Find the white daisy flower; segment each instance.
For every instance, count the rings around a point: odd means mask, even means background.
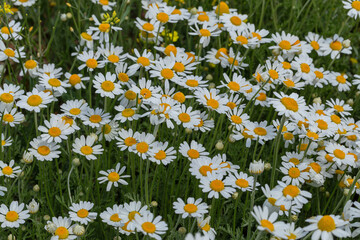
[[[185,203],[181,198],[177,198],[177,199],[178,200],[173,203],[173,207],[175,211],[176,214],[178,214],[182,215],[182,218],[193,217],[200,217],[205,214],[208,213],[208,206],[206,203],[202,202],[201,198],[195,200],[193,197],[189,197]]]
[[[97,155],[102,154],[104,150],[101,145],[94,145],[96,141],[96,137],[90,135],[86,137],[82,135],[80,138],[76,138],[72,146],[73,147],[72,151],[86,157],[87,160],[95,160],[98,158],[94,155]]]
[[[23,210],[25,205],[24,204],[24,203],[19,204],[18,201],[12,201],[9,207],[8,208],[5,204],[1,204],[0,209],[0,218],[1,228],[7,228],[5,227],[12,228],[18,228],[21,226],[20,225],[24,224],[26,219],[30,217],[31,216],[27,213],[30,211],[26,210]]]
[[[126,168],[124,165],[120,170],[120,163],[117,163],[115,169],[110,169],[105,172],[103,170],[99,172],[101,175],[105,175],[103,176],[98,178],[100,184],[105,183],[103,182],[108,182],[107,185],[106,191],[110,191],[111,188],[114,184],[114,187],[118,187],[120,185],[118,184],[127,185],[129,184],[122,178],[127,178],[131,176],[129,175],[121,175],[125,172]]]
[[[95,212],[88,212],[93,208],[94,204],[93,203],[86,201],[81,201],[78,203],[74,203],[68,208],[70,208],[69,215],[72,221],[78,222],[82,224],[86,225],[91,222],[95,220],[97,216],[97,213]]]

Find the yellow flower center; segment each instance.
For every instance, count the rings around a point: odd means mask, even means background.
[[[318,42],[316,41],[311,41],[310,45],[312,46],[314,50],[319,50],[320,47]]]
[[[288,97],[284,97],[279,101],[283,104],[287,110],[292,110],[290,111],[297,112],[299,110],[298,105],[298,103],[292,98]]]
[[[274,79],[278,79],[279,77],[279,75],[277,71],[272,69],[271,69],[268,71],[270,78]]]
[[[352,7],[353,8],[358,11],[360,11],[360,1],[353,1],[351,5]]]
[[[122,112],[122,116],[127,117],[125,118],[132,117],[135,113],[136,112],[132,109],[130,108],[126,108],[128,109],[124,109]]]
[[[18,220],[19,218],[19,216],[17,212],[13,211],[9,211],[9,213],[8,211],[5,217],[6,220],[10,222],[14,222]]]
[[[271,232],[275,231],[274,230],[274,225],[269,221],[265,219],[262,219],[260,223],[261,223],[261,226],[267,229]]]
[[[305,73],[309,73],[310,71],[310,66],[308,64],[304,63],[303,63],[301,64],[300,65],[301,71]]]
[[[344,78],[342,75],[340,75],[336,77],[336,81],[340,83],[341,84],[345,84],[346,82],[345,76]]]
[[[185,113],[180,113],[178,117],[180,121],[185,123],[190,122],[191,119],[189,114]]]
[[[162,160],[166,158],[166,154],[165,151],[161,150],[159,151],[155,154],[154,158],[158,160]]]
[[[88,210],[84,209],[79,209],[81,210],[77,211],[77,216],[81,218],[86,218],[89,214]]]
[[[178,92],[173,95],[173,99],[181,103],[184,103],[186,98],[185,99],[185,95],[181,92]]]
[[[144,25],[142,26],[144,30],[149,31],[153,31],[154,29],[154,28],[153,24],[149,23],[144,23],[146,24],[142,24]]]
[[[140,57],[137,59],[137,63],[140,64],[145,67],[145,66],[149,66],[150,64],[150,60],[148,58],[144,57]]]
[[[327,215],[324,215],[319,221],[317,225],[319,229],[319,230],[329,232],[331,232],[336,229],[336,225],[334,220],[331,216]]]
[[[110,24],[106,23],[103,23],[98,26],[100,27],[98,27],[101,32],[109,32],[110,30]]]
[[[264,136],[267,135],[267,130],[264,128],[260,127],[257,127],[254,129],[254,133],[260,136]]]
[[[136,98],[136,93],[134,92],[135,91],[129,90],[125,92],[125,97],[129,100],[135,100]]]
[[[260,101],[265,101],[267,98],[266,93],[260,92],[258,97],[256,99]]]
[[[12,49],[8,48],[3,51],[5,54],[6,55],[9,57],[14,57],[15,55],[15,53]]]
[[[158,20],[162,23],[167,23],[169,20],[169,15],[163,12],[159,12],[161,13],[158,13],[156,17],[157,19]]]
[[[135,215],[137,214],[140,215],[140,213],[136,211],[133,211],[128,214],[128,218],[131,222],[132,221],[135,219]]]
[[[75,74],[74,74],[72,75],[71,75],[69,79],[69,83],[73,86],[74,86],[82,81],[81,80],[81,79],[79,75]]]
[[[279,43],[279,47],[282,49],[286,50],[290,50],[291,49],[291,45],[289,41],[285,40],[283,40]]]
[[[340,41],[334,41],[330,43],[330,47],[332,50],[339,51],[342,49],[342,45]]]
[[[117,182],[120,178],[119,174],[116,172],[112,172],[108,174],[108,180],[112,182]]]
[[[129,147],[137,143],[136,139],[132,137],[127,137],[129,138],[124,139],[124,144]]]
[[[148,143],[144,142],[141,142],[137,144],[136,148],[138,152],[142,153],[146,153],[148,151],[149,147]]]
[[[57,87],[61,86],[61,84],[60,80],[59,80],[55,78],[52,78],[48,80],[49,85],[53,87]]]
[[[152,96],[152,92],[148,89],[146,88],[142,88],[144,89],[141,89],[140,93],[143,97],[143,98],[147,99],[151,97]]]
[[[214,109],[217,109],[219,106],[219,102],[217,100],[213,99],[209,99],[208,101],[207,99],[207,105]]]
[[[286,134],[285,132],[283,136],[285,140],[291,140],[295,137],[294,136],[292,133],[288,132],[286,132]]]
[[[249,182],[245,179],[237,179],[235,183],[237,183],[235,184],[241,188],[245,188],[249,187]]]
[[[13,169],[9,166],[7,166],[3,168],[2,171],[4,175],[11,175],[13,173]]]
[[[185,67],[183,63],[179,62],[176,62],[174,65],[173,70],[177,72],[183,72],[185,71]]]
[[[103,82],[102,81],[101,87],[104,91],[109,92],[113,91],[115,88],[115,86],[113,82],[108,80],[107,80]]]
[[[228,59],[229,64],[232,65],[238,66],[239,64],[238,60],[234,60],[234,58],[230,57]]]
[[[88,68],[95,69],[96,68],[98,64],[97,60],[93,59],[89,59],[86,61],[86,65]]]
[[[321,79],[323,79],[324,76],[322,72],[318,71],[314,71],[314,72],[316,76],[316,78]]]
[[[212,172],[212,168],[211,167],[207,165],[204,165],[200,167],[199,171],[202,175],[203,176],[207,176],[207,172],[211,172],[210,173]]]
[[[227,85],[229,88],[230,89],[234,91],[239,91],[240,89],[240,85],[236,82],[232,81],[227,84]]]
[[[99,3],[102,5],[108,5],[109,3],[109,1],[107,0],[99,0]]]
[[[39,106],[42,102],[42,98],[40,96],[36,95],[33,95],[29,97],[27,101],[27,103],[31,106]]]
[[[48,130],[48,134],[53,137],[57,137],[57,136],[61,135],[61,131],[60,128],[56,127],[52,127]]]
[[[85,155],[89,155],[93,153],[93,151],[92,147],[85,145],[86,146],[82,146],[80,149],[81,153],[83,153]]]
[[[218,59],[223,56],[223,54],[226,56],[228,56],[228,52],[226,48],[220,48],[217,52],[215,56],[216,59]]]
[[[236,124],[241,124],[242,122],[242,118],[236,115],[235,115],[231,116],[232,123],[233,122]]]
[[[117,55],[112,54],[108,56],[108,60],[113,63],[115,63],[119,62],[120,59],[119,58]]]
[[[190,149],[187,151],[187,155],[192,159],[196,159],[199,158],[200,154],[196,149]]]
[[[285,87],[291,88],[295,87],[295,83],[290,79],[286,79],[283,83],[287,86]]]
[[[177,48],[173,45],[169,45],[165,47],[164,53],[168,56],[172,55],[171,54],[171,51],[174,55],[175,57],[177,53]]]
[[[210,37],[211,36],[211,32],[207,29],[201,29],[200,31],[200,35],[203,37]]]
[[[283,194],[286,198],[286,196],[292,196],[290,197],[294,198],[300,194],[300,191],[298,187],[294,185],[290,185],[286,186],[283,190]]]
[[[220,180],[216,180],[218,179],[211,181],[210,186],[211,189],[217,192],[219,192],[223,190],[224,190],[225,186],[224,188],[224,183]]]
[[[186,86],[187,85],[191,87],[197,87],[199,84],[197,80],[187,80],[186,82]]]
[[[234,25],[236,26],[240,26],[242,22],[240,18],[236,16],[234,16],[230,18],[230,22]]]
[[[32,60],[27,60],[24,65],[26,69],[32,69],[36,68],[37,64],[36,61]]]
[[[67,228],[63,227],[58,227],[55,232],[54,234],[60,238],[58,239],[67,239],[69,235],[69,232]]]
[[[93,123],[97,123],[101,122],[102,118],[100,115],[92,115],[91,117],[90,115],[89,121]]]
[[[197,210],[198,209],[196,205],[194,204],[186,204],[184,207],[184,211],[188,212],[189,213],[195,213]]]
[[[86,40],[88,41],[92,41],[92,39],[93,41],[92,36],[85,32],[83,32],[82,34],[81,32],[81,37]]]
[[[333,152],[334,156],[339,159],[344,159],[345,157],[345,152],[339,149],[335,149]]]
[[[237,36],[236,39],[236,41],[242,43],[240,44],[244,45],[248,43],[248,39],[246,37],[239,35],[241,36]]]
[[[119,72],[118,77],[121,82],[128,82],[129,80],[129,76],[125,73],[120,73]]]
[[[105,134],[109,134],[111,131],[111,126],[109,124],[105,124],[102,128],[102,132]]]
[[[40,155],[45,156],[49,154],[50,152],[50,148],[46,146],[41,146],[39,147],[38,147],[37,151]]]
[[[290,160],[289,158],[289,162],[293,163],[294,165],[298,165],[300,163],[299,159],[295,158],[291,158]]]
[[[300,175],[300,171],[299,169],[295,167],[291,167],[288,171],[288,175],[292,178],[298,178]]]
[[[73,108],[69,110],[69,113],[73,115],[79,115],[81,112],[82,111],[78,108]]]
[[[208,15],[204,14],[200,14],[197,19],[202,22],[209,21],[209,19]]]
[[[334,108],[335,110],[339,112],[343,112],[344,110],[344,108],[343,107],[339,105],[335,105]]]
[[[10,114],[5,114],[3,117],[3,121],[8,122],[13,122],[14,121],[14,117]]]
[[[12,103],[14,100],[14,98],[12,94],[8,93],[3,93],[2,95],[1,93],[0,100],[6,103]]]
[[[116,213],[112,215],[111,214],[110,220],[113,222],[118,222],[122,220],[120,219],[118,214]]]
[[[155,224],[154,224],[150,222],[145,222],[141,225],[143,230],[148,233],[155,233],[156,229],[156,228]]]
[[[13,33],[13,29],[11,27],[9,28],[5,26],[1,28],[1,33],[5,34],[10,35],[10,33]]]
[[[282,62],[283,68],[286,69],[290,69],[291,68],[291,64],[288,62],[284,62],[286,61]]]
[[[311,131],[307,131],[306,135],[307,137],[312,139],[317,140],[319,136],[317,133]]]
[[[262,38],[261,35],[259,33],[253,32],[252,33],[253,38],[258,38],[259,42]]]

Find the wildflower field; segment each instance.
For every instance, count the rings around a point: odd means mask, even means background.
[[[360,46],[360,1],[354,0],[214,0],[1,0],[0,8],[0,240],[113,239],[225,240],[334,239],[360,239],[360,68],[358,63]]]

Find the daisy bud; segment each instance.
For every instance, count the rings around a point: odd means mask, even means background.
[[[59,176],[60,175],[62,174],[62,170],[60,168],[58,171]]]
[[[120,236],[116,236],[112,239],[117,240],[121,240],[121,237]]]
[[[94,133],[91,133],[90,136],[95,139],[95,143],[98,139],[98,136]]]
[[[315,94],[314,92],[312,95],[313,98],[316,98],[317,96],[316,92]]]
[[[320,187],[320,192],[325,192],[326,188],[325,190],[325,187]]]
[[[268,240],[280,240],[282,239],[275,236],[273,236]]]
[[[22,231],[25,231],[26,229],[25,225],[24,227],[23,225],[21,228]]]
[[[218,150],[223,150],[224,146],[223,142],[220,140],[216,143],[215,148]]]
[[[324,145],[324,140],[320,140],[318,143],[319,147],[325,146]]]
[[[348,196],[349,193],[349,189],[347,188],[345,188],[343,192],[344,196]]]
[[[38,212],[39,208],[39,203],[37,203],[33,198],[32,201],[27,205],[26,206],[29,211],[29,213],[34,214]]]
[[[233,134],[230,134],[229,138],[229,142],[233,143],[237,140],[235,139]]]
[[[93,21],[95,20],[91,17],[90,16],[89,21]]]
[[[209,73],[206,77],[206,80],[210,80],[209,81],[213,80],[213,76],[210,74]]]
[[[240,193],[236,192],[232,194],[232,198],[234,199],[237,199],[239,195],[239,194]]]
[[[193,15],[197,14],[197,8],[193,7],[190,11],[191,14]]]
[[[347,39],[343,41],[342,44],[344,48],[349,48],[351,44],[351,41],[348,39]]]
[[[40,189],[39,184],[38,186],[37,184],[33,186],[33,191],[35,192],[39,192]]]
[[[83,197],[81,196],[84,196],[84,194],[85,193],[81,192],[80,191],[79,196]]]
[[[266,170],[270,170],[272,168],[271,163],[265,163],[264,166],[265,171]]]
[[[70,12],[66,13],[66,15],[67,19],[71,19],[72,18],[72,14]]]
[[[192,133],[192,129],[189,128],[185,128],[185,133],[190,134]]]
[[[259,160],[260,161],[256,161],[254,160],[251,164],[250,162],[249,171],[250,173],[254,175],[258,175],[262,173],[263,173],[264,169],[264,165],[263,161]]]
[[[19,174],[18,172],[18,176],[21,177],[19,178],[24,177],[25,174],[22,170]]]
[[[11,234],[9,234],[7,239],[10,240],[16,240],[15,236],[14,236]]]
[[[69,27],[70,32],[74,32],[74,29],[71,27]]]
[[[233,125],[229,125],[228,128],[229,131],[232,131],[234,127]]]
[[[329,198],[330,194],[327,190],[325,194],[327,198],[328,196]]]
[[[280,54],[280,50],[278,49],[274,49],[273,48],[272,53],[274,56],[279,56]]]
[[[124,19],[127,20],[130,18],[127,16],[126,15]]]
[[[46,221],[49,221],[51,217],[48,215],[44,215],[43,219]]]
[[[317,97],[313,99],[313,103],[321,104],[322,102],[321,98],[319,97]]]
[[[153,201],[149,204],[153,207],[157,207],[158,205],[159,204],[155,201]]]
[[[297,221],[298,220],[298,216],[296,215],[291,215],[292,222],[293,221]]]
[[[66,3],[67,6],[70,7],[71,7],[71,4],[70,3]]]
[[[210,83],[209,85],[209,89],[212,89],[216,87],[215,83]]]
[[[57,227],[54,223],[50,222],[48,222],[48,223],[45,227],[46,231],[47,231],[52,234],[55,233],[56,229],[57,229]]]
[[[29,152],[25,151],[23,154],[22,160],[26,163],[29,164],[33,162],[33,155]]]
[[[178,230],[179,233],[181,234],[185,234],[187,231],[185,227],[180,227]]]
[[[348,105],[353,106],[354,102],[355,101],[351,98],[347,100],[347,104],[350,104]]]
[[[67,17],[65,13],[63,14],[61,14],[60,18],[62,21],[66,21],[67,19]]]
[[[75,158],[72,160],[72,164],[74,167],[78,167],[81,163],[79,159],[80,158]]]
[[[76,224],[73,229],[73,233],[78,236],[81,236],[85,234],[85,230],[84,226],[77,224]]]
[[[130,4],[131,0],[127,0],[126,3],[126,4]]]
[[[357,91],[355,95],[358,96],[360,95],[360,91]]]

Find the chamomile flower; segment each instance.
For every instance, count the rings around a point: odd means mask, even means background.
[[[70,218],[64,217],[54,217],[53,216],[52,221],[48,221],[47,224],[52,224],[54,225],[54,229],[50,229],[53,230],[50,232],[54,235],[51,238],[51,240],[60,240],[58,239],[73,240],[77,238],[77,237],[73,232],[74,225],[72,225],[72,222]],[[46,230],[46,225],[45,228]]]
[[[226,114],[229,119],[231,123],[231,125],[235,126],[236,130],[241,131],[242,131],[249,121],[250,118],[248,114],[244,113],[243,114],[243,109],[239,108],[234,108],[234,109],[228,111]]]
[[[291,204],[296,204],[296,205],[301,207],[308,202],[308,198],[312,198],[312,194],[310,192],[303,190],[301,190],[299,186],[283,183],[285,182],[278,181],[278,185],[272,190],[274,198],[277,199],[276,204],[276,205],[281,206],[279,205],[284,205],[286,209],[290,208]]]
[[[345,92],[349,91],[352,84],[346,79],[349,77],[345,74],[338,73],[333,71],[329,78],[329,82],[332,86],[337,87],[338,91],[341,92]]]
[[[311,46],[314,51],[316,51],[319,56],[323,56],[323,51],[322,53],[321,47],[324,43],[324,38],[321,36],[315,33],[309,32],[305,38],[306,40]]]
[[[220,21],[224,24],[224,28],[229,32],[234,31],[242,31],[246,29],[247,27],[246,21],[244,20],[247,20],[248,16],[246,15],[239,14],[235,12],[232,13],[224,14],[221,16],[220,17]]]
[[[310,232],[314,232],[312,234],[312,240],[317,240],[321,238],[322,240],[333,239],[333,236],[340,238],[350,237],[350,234],[344,230],[344,226],[348,223],[347,222],[341,219],[340,216],[332,215],[318,215],[318,216],[311,218],[310,218],[305,221],[311,224],[307,226],[303,229]]]
[[[111,63],[115,65],[115,66],[125,60],[127,56],[127,54],[122,54],[123,52],[123,47],[118,46],[114,46],[113,44],[106,43],[105,46],[103,45],[99,48],[98,49],[103,57],[105,59],[101,61],[106,64],[109,63]]]
[[[94,40],[99,40],[99,33],[97,32],[91,33],[93,32],[88,31],[86,32],[82,32],[80,35],[80,46],[82,46],[86,44],[86,47],[90,49],[93,49]]]
[[[248,134],[255,137],[256,140],[259,141],[260,144],[264,144],[265,141],[268,141],[274,139],[276,135],[276,131],[274,127],[271,125],[267,125],[267,121],[266,120],[259,123],[255,122],[251,124],[248,124],[247,128],[248,130]]]
[[[195,159],[197,160],[190,163],[190,170],[189,168],[190,173],[198,179],[202,179],[202,178],[207,176],[208,173],[215,173],[218,175],[225,175],[226,173],[226,163],[222,162],[222,159],[213,157],[215,158],[202,157],[202,158]]]
[[[84,63],[77,68],[80,70],[84,69],[86,67],[88,71],[92,72],[93,71],[97,68],[102,68],[106,65],[102,62],[98,61],[99,58],[101,54],[99,51],[95,52],[92,50],[88,50],[90,51],[84,51],[77,56],[77,59]]]
[[[200,187],[204,193],[208,193],[208,197],[211,198],[219,198],[220,193],[224,198],[230,198],[231,194],[235,192],[235,188],[231,186],[225,184],[227,183],[223,180],[223,176],[221,175],[211,173],[207,173],[207,176],[200,179]]]
[[[137,143],[137,135],[140,133],[136,132],[135,132],[131,129],[128,130],[122,129],[118,132],[119,137],[116,137],[117,142],[117,146],[119,147],[121,151],[123,151],[130,148],[131,147],[135,144]]]
[[[28,151],[33,154],[39,161],[51,161],[56,158],[59,158],[61,151],[56,151],[61,147],[54,142],[47,143],[49,142],[43,140],[41,139],[43,138],[39,137],[38,138],[34,138],[30,143],[31,147]]]
[[[85,86],[83,81],[89,81],[90,79],[90,77],[85,77],[81,74],[75,74],[65,73],[65,79],[66,77],[65,83],[69,84],[77,90],[81,89],[85,89]]]
[[[38,91],[35,87],[31,92],[27,92],[26,95],[24,95],[20,96],[20,100],[17,102],[17,106],[21,108],[23,108],[29,111],[40,112],[40,109],[48,107],[45,105],[51,102],[51,97],[49,92]]]
[[[300,96],[296,93],[292,93],[289,95],[287,95],[281,92],[281,93],[274,92],[274,95],[278,98],[271,99],[270,102],[278,113],[279,115],[283,115],[287,117],[291,117],[296,119],[301,117],[305,115],[308,108],[306,105],[305,100],[302,96]]]
[[[131,85],[135,84],[133,80],[130,77],[134,75],[136,72],[136,70],[128,68],[128,64],[126,63],[119,63],[118,65],[117,63],[116,69],[115,69],[117,77],[119,80],[119,84],[124,85],[128,84]]]
[[[95,93],[99,93],[102,97],[116,98],[114,97],[123,93],[123,92],[120,85],[117,83],[115,83],[116,79],[116,75],[109,72],[107,72],[105,76],[101,73],[95,75],[94,84],[94,88],[96,89]]]
[[[276,45],[275,46],[271,46],[270,49],[272,49],[280,51],[286,59],[292,60],[296,52],[297,54],[301,48],[299,39],[297,36],[286,33],[282,30],[281,34],[279,33],[272,34],[272,39],[275,43]]]
[[[123,207],[116,204],[115,204],[111,207],[107,207],[106,210],[100,213],[100,216],[103,222],[111,226],[118,227],[122,227],[124,226],[124,222],[119,216]]]
[[[67,101],[63,104],[60,107],[63,113],[67,115],[68,116],[70,116],[75,119],[80,117],[81,115],[87,111],[88,105],[85,100],[81,99],[80,100],[76,99],[77,100],[69,100]]]
[[[10,110],[12,111],[8,111],[6,108],[4,111],[0,116],[2,115],[2,122],[9,125],[10,127],[14,127],[17,125],[18,125],[24,121],[25,121],[25,119],[24,114],[23,114],[15,108],[14,108]]]
[[[19,228],[20,225],[24,224],[26,219],[30,217],[31,216],[27,213],[30,211],[26,210],[23,210],[25,205],[24,204],[24,203],[19,204],[18,201],[12,201],[9,207],[8,208],[5,204],[1,204],[0,209],[0,219],[1,227],[4,228],[8,227],[9,228]]]
[[[154,57],[151,51],[146,49],[145,48],[143,52],[141,55],[137,49],[134,49],[134,52],[135,56],[130,56],[132,55],[128,54],[128,58],[134,61],[135,63],[130,66],[129,69],[133,71],[137,71],[140,68],[145,68],[145,70],[149,70],[150,66],[151,68],[151,63],[154,59]]]
[[[116,2],[111,2],[108,0],[92,0],[93,3],[96,3],[102,6],[103,11],[112,11],[113,7],[116,6]]]
[[[249,191],[253,191],[254,181],[254,177],[250,176],[249,177],[246,173],[240,172],[236,172],[233,174],[229,174],[225,181],[224,181],[226,185],[232,186],[237,189],[239,189],[243,192]],[[260,186],[260,184],[256,182],[256,186]]]
[[[72,221],[78,222],[82,224],[86,225],[91,222],[95,220],[97,216],[97,213],[95,212],[90,212],[94,205],[93,203],[86,201],[81,201],[78,203],[74,203],[68,208],[70,208],[69,215]]]
[[[197,224],[199,228],[207,239],[210,240],[214,240],[216,236],[216,232],[215,229],[210,226],[210,223],[211,217],[209,216],[205,218],[203,216],[197,218]]]
[[[9,47],[7,48],[3,42],[3,41],[0,40],[0,61],[10,60],[10,59],[17,63],[19,63],[19,59],[21,58],[25,58],[25,54],[24,51],[23,53],[24,47],[19,47],[18,50]]]
[[[231,80],[230,80],[229,76],[225,73],[223,74],[225,82],[221,81],[222,85],[219,86],[219,88],[225,87],[226,88],[231,92],[229,93],[243,93],[250,89],[251,87],[251,85],[247,82],[245,78],[240,75],[241,74],[234,73]]]
[[[38,63],[37,61],[32,59],[29,59],[25,61],[23,65],[23,69],[21,71],[19,75],[22,76],[28,72],[30,76],[31,77],[33,78],[37,76],[38,67]]]
[[[193,108],[191,107],[186,108],[186,106],[182,104],[181,107],[178,112],[176,117],[174,117],[174,119],[178,125],[181,125],[185,128],[192,128],[196,125],[200,124],[199,113],[198,111],[193,111]]]
[[[110,38],[110,33],[122,30],[122,28],[115,26],[107,22],[101,22],[97,19],[95,15],[92,15],[92,19],[93,19],[96,26],[96,27],[91,26],[90,28],[89,26],[89,30],[92,34],[94,32],[99,34],[99,39],[100,43],[106,42],[107,43],[109,42]]]
[[[259,224],[257,228],[261,231],[266,231],[274,234],[275,233],[281,229],[284,225],[284,223],[282,222],[277,222],[278,214],[275,212],[271,213],[270,214],[268,209],[266,206],[262,207],[256,205],[251,213],[252,215],[258,223]]]
[[[11,20],[8,24],[8,26],[3,26],[0,30],[0,34],[2,39],[7,40],[11,38],[13,38],[13,40],[21,40],[22,38],[23,37],[19,34],[22,30],[21,24],[20,22],[16,22],[13,20]]]
[[[248,64],[244,62],[246,56],[242,57],[241,58],[241,54],[239,50],[236,54],[233,49],[234,48],[230,48],[228,54],[224,53],[225,52],[220,52],[220,56],[219,58],[221,61],[221,66],[224,68],[229,67],[227,68],[233,69],[238,71],[243,69],[248,66]]]
[[[307,167],[307,164],[305,163],[300,163],[296,165],[295,164],[291,162],[287,163],[288,162],[282,162],[282,167],[280,167],[280,171],[286,175],[282,178],[282,182],[283,181],[287,184],[299,185],[304,183],[308,178],[309,177],[309,173],[304,171]]]
[[[118,135],[118,131],[119,125],[115,120],[112,120],[112,121],[106,124],[101,127],[99,127],[96,133],[98,136],[99,134],[99,140],[100,142],[103,138],[104,135],[105,139],[105,140],[110,142],[111,141]]]
[[[210,131],[213,127],[214,129],[214,120],[210,119],[208,119],[208,114],[205,112],[201,112],[199,117],[200,121],[200,123],[199,124],[194,126],[194,130],[203,132]]]
[[[118,184],[127,185],[129,184],[122,178],[127,178],[131,176],[129,175],[121,175],[125,172],[126,168],[124,165],[121,169],[120,166],[122,166],[118,162],[115,168],[116,169],[110,169],[106,171],[101,171],[98,173],[105,176],[103,176],[98,178],[100,184],[105,183],[103,182],[108,182],[107,185],[106,191],[110,191],[111,188],[114,184],[114,187],[118,187],[120,185]]]
[[[18,174],[22,172],[21,171],[20,166],[14,166],[15,161],[13,160],[12,160],[8,163],[10,164],[7,164],[2,161],[0,161],[0,176],[4,176],[6,177],[13,178],[17,177]]]
[[[168,228],[167,224],[163,221],[161,221],[162,217],[158,216],[154,218],[154,216],[152,213],[148,212],[141,216],[137,214],[135,215],[135,219],[134,224],[136,229],[146,235],[157,240],[161,240],[162,239],[159,235],[165,234],[168,229]]]
[[[49,142],[54,142],[59,143],[68,138],[67,135],[73,133],[73,130],[71,129],[69,124],[68,124],[60,118],[58,117],[52,117],[49,121],[45,120],[44,122],[45,126],[40,126],[38,127],[39,131],[43,132],[43,134],[41,134],[41,138],[45,141]]]
[[[174,150],[174,147],[168,147],[168,142],[163,142],[165,143],[160,142],[156,142],[152,145],[154,146],[149,150],[149,160],[158,164],[162,164],[166,165],[170,163],[174,160],[176,159],[176,150]]]
[[[325,39],[324,43],[321,47],[322,52],[323,50],[324,56],[330,55],[332,59],[339,59],[341,54],[351,54],[351,51],[352,47],[345,48],[342,43],[344,40],[344,39],[336,34],[333,37]]]
[[[238,44],[243,47],[246,48],[255,48],[258,44],[258,38],[254,37],[248,29],[243,29],[245,30],[230,31],[230,36],[234,44]]]
[[[326,101],[326,105],[327,105],[333,109],[333,110],[341,115],[341,117],[347,116],[351,114],[350,112],[354,109],[350,106],[351,105],[346,104],[344,100],[335,99],[331,99]]]
[[[226,105],[228,101],[227,97],[219,93],[219,90],[217,90],[213,88],[214,89],[210,89],[210,91],[206,89],[198,89],[194,94],[197,99],[197,101],[203,105],[207,108],[211,110],[213,110],[221,114],[226,112],[229,108]]]
[[[143,159],[147,159],[149,155],[149,150],[153,147],[155,139],[154,135],[153,135],[149,133],[141,133],[136,136],[136,141],[138,142],[131,146],[130,150],[138,155]]]
[[[196,35],[200,37],[199,42],[204,48],[208,46],[210,42],[210,38],[213,37],[217,37],[219,36],[221,32],[218,28],[214,23],[211,23],[207,24],[203,24],[200,29],[197,24],[195,24],[195,28],[191,27],[189,28],[194,32],[189,32],[190,35]]]
[[[185,203],[181,198],[177,198],[177,201],[173,203],[173,208],[175,209],[175,213],[178,214],[182,215],[182,218],[193,217],[200,217],[205,214],[208,213],[208,206],[206,203],[202,202],[201,198],[195,200],[193,197],[189,197]]]
[[[347,15],[355,19],[357,19],[360,15],[360,2],[355,0],[345,0],[341,2],[344,4],[344,8],[347,9],[348,9],[348,11]]]
[[[145,78],[141,78],[140,80],[139,78],[138,86],[136,85],[132,85],[132,88],[131,88],[135,94],[139,94],[139,96],[143,101],[150,102],[155,98],[159,97],[160,88],[156,86],[152,86],[152,81],[150,80],[146,80]]]
[[[87,108],[87,111],[79,117],[82,119],[84,125],[88,125],[93,128],[96,128],[108,123],[112,120],[110,120],[110,115],[109,113],[105,113],[105,111],[99,108],[96,108],[95,110],[91,108]]]
[[[328,142],[325,149],[328,154],[332,157],[332,161],[336,163],[339,167],[344,164],[346,165],[353,166],[354,166],[355,162],[355,159],[353,155],[349,155],[349,149],[337,143]]]
[[[142,203],[139,201],[133,201],[129,203],[125,203],[120,213],[120,217],[125,223],[124,227],[121,228],[128,234],[131,233],[135,230],[135,216],[137,215],[141,217],[149,213],[147,205],[142,206]]]
[[[97,155],[102,154],[104,150],[101,145],[94,145],[96,141],[96,137],[90,135],[86,137],[82,135],[80,138],[76,138],[72,146],[73,147],[72,151],[86,157],[87,160],[95,160],[98,158],[94,155]]]
[[[182,155],[190,160],[190,161],[205,157],[207,158],[209,154],[203,146],[202,144],[198,143],[194,140],[192,140],[190,144],[190,145],[186,142],[181,143],[179,147],[179,151]]]

